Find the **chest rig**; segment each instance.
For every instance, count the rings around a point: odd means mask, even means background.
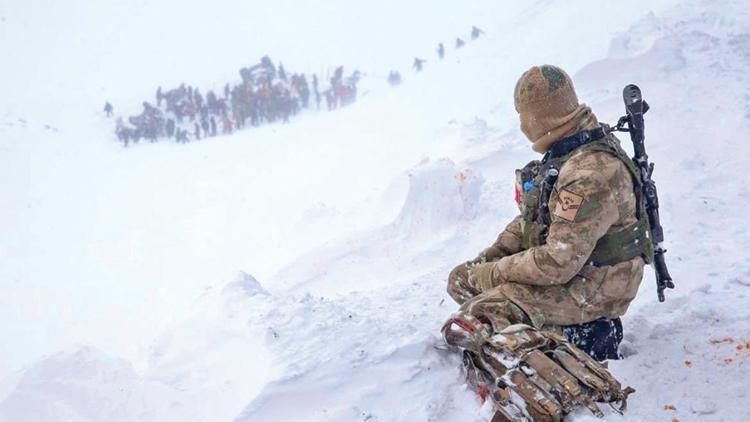
[[[613,155],[624,164],[631,176],[636,200],[636,222],[616,232],[608,233],[598,241],[587,263],[597,266],[609,266],[641,256],[649,264],[653,258],[653,245],[650,238],[649,223],[642,194],[642,183],[639,171],[613,136],[600,127],[592,130],[581,131],[552,145],[541,161],[532,161],[522,169],[516,171],[516,184],[517,200],[521,209],[522,245],[525,249],[545,244],[551,222],[549,203],[550,198],[561,170],[569,158],[580,152],[603,152]]]

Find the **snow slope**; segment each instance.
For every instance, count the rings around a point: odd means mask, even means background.
[[[13,200],[0,211],[6,235],[2,240],[0,333],[18,341],[3,346],[0,363],[8,375],[0,386],[0,418],[12,420],[481,420],[486,411],[462,386],[457,358],[443,349],[437,330],[455,306],[443,291],[450,268],[488,245],[516,210],[511,200],[513,169],[536,157],[517,129],[511,98],[514,81],[528,65],[543,62],[559,63],[572,71],[580,96],[607,122],[622,114],[620,90],[626,83],[639,83],[652,107],[647,116],[647,142],[660,192],[671,273],[679,286],[663,305],[656,302],[652,274],[648,273],[626,320],[625,360],[610,365],[619,378],[637,389],[625,419],[609,413],[610,420],[746,420],[750,415],[746,380],[750,374],[749,265],[744,258],[750,237],[744,227],[750,180],[745,170],[749,150],[741,135],[750,124],[750,19],[747,2],[693,0],[631,8],[625,15],[616,4],[538,2],[521,6],[481,4],[460,12],[447,36],[437,21],[417,37],[425,42],[391,49],[392,43],[369,39],[372,55],[358,53],[358,40],[347,40],[337,56],[357,63],[398,64],[476,22],[489,34],[393,90],[370,77],[367,96],[354,106],[333,114],[309,113],[288,126],[272,126],[186,147],[158,143],[125,151],[105,142],[110,129],[84,107],[59,108],[70,96],[54,96],[48,110],[25,108],[23,93],[12,87],[0,142],[3,175],[0,194]],[[373,21],[387,21],[394,3],[366,7]],[[406,41],[407,23],[396,24],[386,38]],[[82,97],[97,105],[102,94],[91,88]],[[133,94],[133,103],[151,93],[121,91],[121,101]],[[326,10],[304,9],[299,22]],[[433,10],[440,17],[453,7],[440,3]],[[278,44],[294,60],[297,49]],[[165,65],[155,73],[175,79]],[[343,3],[334,9],[356,17]],[[147,17],[158,6],[140,6]],[[571,420],[594,419],[581,412]],[[102,6],[101,20],[114,11]],[[416,4],[405,14],[420,16]],[[217,74],[198,66],[204,77]],[[43,128],[47,118],[58,130]],[[585,20],[585,29],[570,24]],[[331,40],[317,33],[315,41]]]

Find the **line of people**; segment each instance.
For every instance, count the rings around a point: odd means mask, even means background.
[[[400,72],[394,70],[388,73],[388,83],[393,86],[399,85],[402,82],[402,78]],[[417,73],[421,72],[427,60],[419,57],[415,57],[412,67]],[[472,41],[475,40],[485,33],[485,32],[476,26],[472,26],[470,37]],[[437,50],[438,59],[441,60],[445,58],[446,50],[444,45],[441,41],[438,45]],[[455,41],[455,49],[461,49],[466,43],[461,37],[457,37]]]
[[[223,135],[250,126],[258,126],[264,122],[269,123],[279,121],[286,122],[302,109],[311,107],[313,101],[320,110],[322,99],[326,100],[326,107],[329,111],[355,102],[357,95],[357,84],[361,76],[357,70],[345,78],[343,66],[337,67],[329,81],[329,86],[321,92],[318,76],[313,73],[310,84],[305,74],[300,73],[288,74],[281,63],[277,68],[268,56],[264,56],[258,64],[240,69],[241,83],[235,86],[225,85],[221,96],[210,90],[204,95],[196,88],[184,84],[165,92],[160,86],[155,94],[156,105],[143,101],[143,110],[140,114],[128,117],[126,123],[121,116],[117,118],[115,133],[125,147],[130,142],[136,143],[143,139],[154,142],[163,137],[182,143],[218,135],[220,124]],[[103,110],[109,118],[113,113],[113,106],[107,101]]]

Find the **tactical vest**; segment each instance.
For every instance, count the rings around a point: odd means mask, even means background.
[[[549,209],[549,199],[560,171],[567,161],[575,154],[582,152],[604,152],[612,155],[624,164],[631,176],[636,200],[636,222],[620,231],[605,234],[597,243],[587,263],[597,266],[609,266],[641,256],[647,263],[651,263],[653,258],[653,245],[651,240],[649,223],[643,198],[641,175],[634,163],[620,146],[616,138],[610,134],[606,134],[601,127],[593,130],[583,131],[555,143],[541,161],[532,161],[520,170],[516,170],[516,190],[522,216],[522,247],[526,249],[545,244],[551,220]]]

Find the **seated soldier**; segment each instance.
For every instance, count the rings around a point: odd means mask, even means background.
[[[521,212],[498,237],[495,243],[473,260],[456,267],[449,276],[448,293],[462,307],[446,324],[443,330],[446,341],[465,350],[466,370],[483,372],[472,380],[502,386],[507,373],[514,373],[508,360],[520,359],[519,370],[529,365],[548,381],[536,361],[526,361],[532,350],[539,349],[557,365],[578,376],[564,355],[558,359],[557,351],[562,347],[602,378],[612,382],[609,386],[583,389],[592,400],[624,402],[631,389],[620,390],[619,385],[597,361],[619,358],[617,349],[622,336],[620,319],[635,296],[642,278],[644,265],[654,256],[648,233],[648,222],[640,192],[640,175],[614,136],[603,129],[589,107],[579,103],[570,77],[559,67],[545,65],[532,68],[523,74],[515,88],[515,105],[520,117],[522,131],[532,143],[533,150],[544,155],[541,161],[533,161],[516,172],[516,198]],[[551,381],[547,384],[559,407],[531,410],[540,403],[529,403],[528,413],[533,415],[564,414],[581,401],[562,395]],[[486,350],[501,349],[505,362]],[[503,404],[501,390],[496,402]],[[505,386],[520,384],[514,379]]]

